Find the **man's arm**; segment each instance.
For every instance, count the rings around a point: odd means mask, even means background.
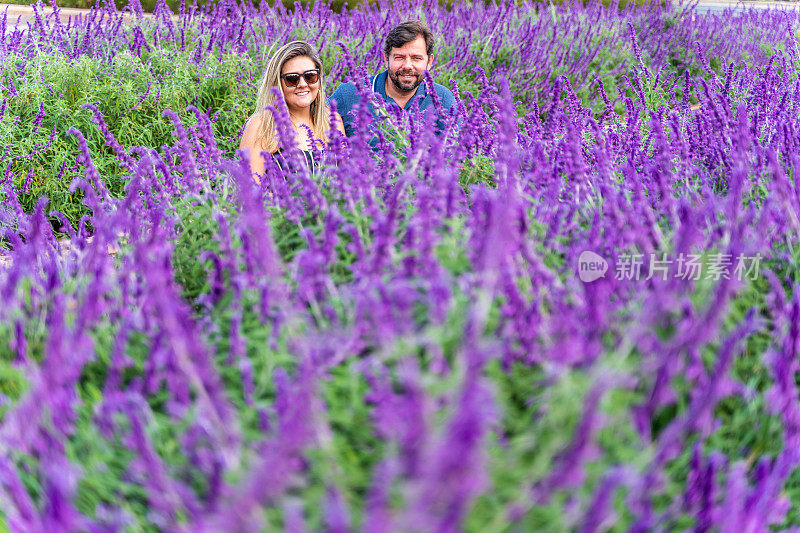
[[[456,102],[453,94],[447,87],[437,84],[434,87],[441,104],[442,109],[446,111],[455,105]],[[445,128],[445,124],[440,115],[440,118],[437,122],[437,134],[441,134]],[[455,124],[456,132],[461,123],[461,118]]]
[[[455,98],[451,91],[446,87],[442,85],[437,84],[435,87],[438,98],[439,97],[441,104],[444,109],[448,109],[455,104]]]
[[[346,83],[339,86],[333,93],[328,100],[329,107],[335,101],[336,110],[341,117],[344,127],[345,135],[349,137],[353,135],[354,130],[353,125],[353,117],[351,112],[358,98],[355,87],[352,83]]]

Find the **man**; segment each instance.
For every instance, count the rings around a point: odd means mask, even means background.
[[[424,81],[425,73],[433,63],[434,36],[425,23],[420,21],[407,21],[393,28],[387,35],[384,48],[385,71],[372,77],[370,81],[372,91],[381,97],[385,102],[399,106],[402,110],[408,110],[419,103],[420,110],[426,110],[434,104]],[[355,84],[345,83],[338,87],[328,100],[336,102],[336,109],[342,117],[347,137],[353,135],[354,129],[352,111],[359,99]],[[450,90],[440,84],[434,84],[435,91],[444,109],[449,108],[456,102]],[[444,126],[440,119],[438,123],[441,131]]]

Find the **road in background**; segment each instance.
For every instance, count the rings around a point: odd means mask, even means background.
[[[7,29],[12,29],[16,27],[20,29],[27,29],[29,23],[33,23],[35,19],[34,9],[26,5],[16,5],[0,3],[0,21],[5,13],[7,13],[7,18],[6,25]],[[59,8],[60,20],[65,24],[69,23],[70,17],[73,21],[78,17],[84,17],[89,13],[89,9],[71,8]],[[42,14],[45,18],[55,16],[52,7],[45,7]],[[126,15],[125,20],[135,20],[135,17],[131,15]],[[148,12],[143,17],[153,17]]]
[[[35,17],[33,9],[30,6],[5,4],[0,3],[0,19],[2,19],[4,13],[7,13],[6,23],[8,28],[20,27],[20,29],[27,28],[27,23],[34,21]],[[84,16],[89,10],[73,8],[60,8],[60,18],[65,24],[71,16],[73,19],[77,16]],[[52,16],[53,10],[47,6],[44,10],[44,16]]]
[[[800,3],[791,1],[774,1],[770,0],[758,1],[746,1],[740,2],[719,0],[715,1],[702,1],[698,3],[695,9],[697,13],[704,14],[715,14],[719,15],[728,10],[734,12],[739,12],[749,9],[765,9],[792,10],[796,10],[800,9]]]

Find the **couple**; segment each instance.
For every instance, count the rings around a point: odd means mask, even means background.
[[[335,128],[348,136],[353,134],[353,117],[350,112],[359,100],[355,85],[347,82],[336,89],[328,102],[335,101],[337,112],[331,121],[330,109],[325,99],[322,66],[313,48],[305,41],[293,41],[282,47],[270,60],[263,78],[257,99],[255,114],[248,119],[239,148],[247,151],[251,168],[257,180],[265,171],[265,162],[260,152],[264,151],[274,155],[280,151],[274,117],[267,107],[274,105],[273,87],[279,87],[289,112],[297,145],[312,166],[314,148],[323,148],[328,142],[330,129]],[[423,81],[425,72],[433,61],[433,35],[424,22],[408,21],[397,26],[388,33],[384,47],[384,59],[387,70],[371,78],[371,89],[386,102],[393,103],[406,110],[419,99],[419,107],[422,111],[433,104]],[[446,87],[435,83],[435,90],[444,109],[454,105],[454,97]]]

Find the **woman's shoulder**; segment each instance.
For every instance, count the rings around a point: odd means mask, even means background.
[[[249,117],[245,123],[244,130],[246,132],[249,130],[254,130],[258,131],[262,125],[263,119],[262,114],[256,113]]]
[[[240,145],[242,148],[247,147],[255,147],[260,137],[260,132],[263,120],[261,114],[254,114],[248,118],[245,124]]]
[[[335,110],[332,114],[332,120],[330,126],[331,130],[335,129],[339,131],[344,134],[345,132],[343,120],[339,112]],[[327,113],[331,114],[330,107]]]

